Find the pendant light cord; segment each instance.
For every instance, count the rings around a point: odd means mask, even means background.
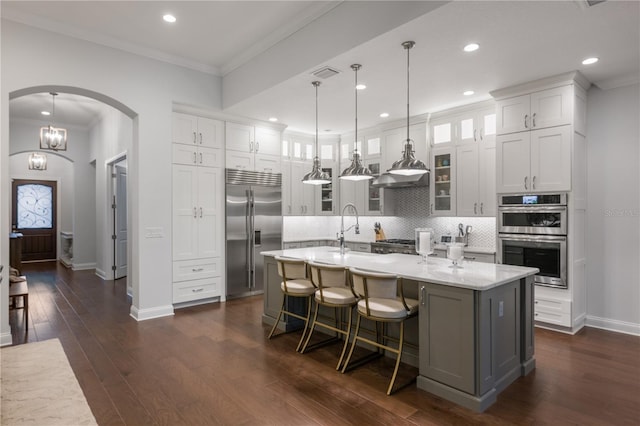
[[[409,85],[410,80],[409,77],[410,63],[409,61],[410,53],[409,53],[412,46],[413,45],[408,45],[406,46],[407,54],[407,143],[410,139],[409,124],[410,111],[409,106],[409,98],[410,94]]]
[[[316,124],[315,145],[315,157],[317,158],[319,157],[318,152],[318,87],[321,83],[319,81],[315,81],[311,84],[313,84],[315,88],[315,118]]]
[[[354,149],[354,153],[356,156],[358,152],[357,147],[357,140],[358,118],[358,91],[357,87],[358,83],[358,71],[362,66],[359,64],[354,64],[350,66],[355,72],[355,83],[354,87],[355,93],[355,126]]]

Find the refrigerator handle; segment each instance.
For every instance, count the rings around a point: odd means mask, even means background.
[[[246,242],[246,249],[247,255],[245,261],[245,267],[247,276],[247,280],[248,288],[251,288],[252,268],[252,255],[253,249],[252,245],[251,222],[251,190],[247,188],[246,193],[246,198],[247,206],[245,214],[245,220]]]
[[[249,243],[250,247],[249,254],[249,262],[250,276],[249,285],[251,289],[255,288],[255,221],[255,214],[254,193],[252,189],[249,190],[249,223],[250,227],[249,232]]]

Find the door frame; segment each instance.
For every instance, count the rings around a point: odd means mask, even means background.
[[[116,253],[114,247],[115,241],[111,237],[115,226],[113,213],[111,208],[116,190],[115,173],[115,165],[120,162],[127,159],[128,153],[126,150],[110,158],[105,161],[105,168],[107,187],[105,193],[107,198],[106,205],[108,207],[107,218],[107,226],[105,230],[105,239],[113,242],[109,246],[108,254],[106,257],[109,261],[107,267],[110,268],[117,263]],[[127,220],[127,232],[130,233],[131,227],[130,190],[130,179],[126,180],[126,198],[127,210],[126,214]],[[127,268],[131,265],[132,258],[131,253],[131,239],[128,234],[127,239]],[[128,296],[132,297],[132,280],[127,279],[127,292]],[[108,280],[113,280],[115,271],[111,270],[105,271]],[[127,277],[131,271],[127,270]]]

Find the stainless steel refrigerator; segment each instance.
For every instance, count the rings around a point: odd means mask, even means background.
[[[227,280],[226,293],[228,299],[253,295],[263,293],[263,258],[259,252],[270,250],[280,250],[282,242],[282,211],[281,174],[226,169],[226,276]]]

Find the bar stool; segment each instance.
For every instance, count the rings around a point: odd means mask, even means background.
[[[348,345],[352,322],[352,309],[357,302],[357,298],[350,285],[348,271],[344,266],[338,265],[321,264],[311,261],[307,261],[310,273],[311,281],[317,289],[315,292],[315,302],[316,307],[309,331],[301,353],[305,353],[314,330],[318,326],[333,331],[339,335],[344,336],[344,341],[343,348],[336,367],[336,371],[340,369]],[[318,314],[321,306],[325,306],[334,309],[335,325],[320,321],[318,321]],[[342,328],[342,315],[338,316],[339,311],[348,313],[348,322],[346,330]],[[332,338],[312,345],[314,348],[336,340],[336,338]]]
[[[279,275],[282,277],[281,288],[283,295],[283,302],[276,321],[268,337],[270,340],[273,336],[283,314],[300,319],[304,322],[303,332],[297,347],[295,351],[299,351],[304,340],[308,326],[311,310],[312,298],[316,289],[312,282],[307,277],[307,270],[306,261],[297,259],[277,256],[274,258],[277,262]],[[287,303],[291,297],[296,298],[303,298],[306,302],[306,316],[301,315],[300,313],[287,310]]]
[[[361,298],[357,303],[358,317],[353,341],[349,353],[342,369],[343,374],[345,372],[353,354],[354,349],[358,341],[364,342],[380,349],[387,350],[397,354],[394,371],[387,391],[387,395],[391,394],[398,370],[402,354],[404,339],[404,322],[408,319],[417,315],[418,311],[419,301],[414,299],[404,298],[402,278],[393,274],[379,273],[360,270],[356,268],[350,268],[352,282],[355,293]],[[377,331],[380,324],[383,328],[381,343],[377,337],[376,341],[360,336],[360,326],[362,317],[375,322]],[[399,323],[400,330],[397,347],[389,346],[386,340],[391,340],[384,332],[384,326],[391,322]]]

